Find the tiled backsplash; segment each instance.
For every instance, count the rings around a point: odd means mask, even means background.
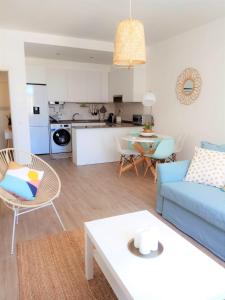
[[[122,103],[120,104],[115,104],[115,114],[117,115],[119,111],[122,118],[122,120],[131,121],[132,121],[133,114],[143,114],[143,107],[142,103]]]
[[[82,105],[78,103],[70,103],[66,102],[63,106],[50,106],[49,109],[49,114],[56,117],[59,116],[59,119],[64,120],[71,120],[73,115],[73,114],[77,113],[80,114],[76,116],[76,119],[84,120],[89,119],[98,120],[100,116],[96,115],[96,116],[91,114],[90,109],[93,108],[99,109],[104,105],[102,104],[97,104],[96,106],[92,104],[87,104],[87,106],[86,107],[82,107]],[[114,113],[114,105],[115,104],[112,103],[108,104],[104,104],[105,107],[107,111],[105,115],[106,118],[110,112]]]
[[[80,114],[76,116],[76,119],[81,120],[89,119],[98,120],[100,116],[93,116],[90,112],[90,107],[94,108],[94,106],[90,104],[87,105],[87,107],[82,107],[82,105],[77,103],[66,103],[62,106],[50,106],[49,109],[49,115],[57,117],[62,120],[71,120],[74,113],[78,113]],[[104,105],[107,111],[105,115],[105,118],[107,118],[109,113],[114,113],[117,115],[120,110],[120,114],[122,118],[122,120],[132,121],[132,115],[135,114],[143,114],[143,105],[140,103],[122,103],[120,104],[108,103]],[[100,109],[103,105],[104,104],[97,104],[95,109]]]

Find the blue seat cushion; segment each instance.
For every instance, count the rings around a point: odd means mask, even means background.
[[[196,215],[200,217],[209,223],[225,231],[225,193],[219,189],[214,187],[196,183],[180,181],[180,182],[165,183],[161,185],[161,196],[166,198],[189,211]]]

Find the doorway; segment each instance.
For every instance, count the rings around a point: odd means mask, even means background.
[[[8,75],[8,71],[0,71],[0,149],[2,149],[13,146],[12,137],[12,131],[11,116],[10,103],[9,84]]]

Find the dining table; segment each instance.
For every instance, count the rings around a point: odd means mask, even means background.
[[[154,133],[149,134],[149,136],[143,135],[141,133],[138,135],[132,135],[132,134],[122,137],[122,140],[129,142],[133,147],[140,155],[134,160],[134,164],[137,165],[144,162],[145,160],[145,154],[153,154],[155,150],[155,149],[160,142],[160,141],[164,139],[168,139],[172,138],[171,136],[160,134],[154,132]],[[134,166],[132,164],[128,164],[123,168],[127,169],[123,171],[126,171],[132,168]],[[149,145],[148,146],[146,151],[146,147],[143,147],[143,144]]]

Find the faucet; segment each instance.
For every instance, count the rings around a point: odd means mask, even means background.
[[[79,113],[74,113],[72,117],[72,120],[75,120],[76,115],[79,115]]]

